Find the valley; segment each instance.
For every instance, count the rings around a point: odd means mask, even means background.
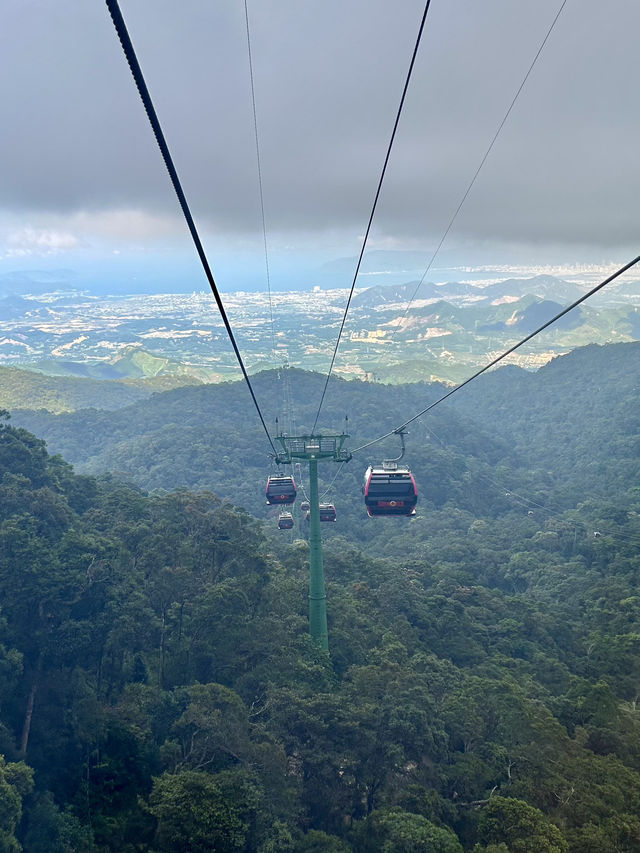
[[[33,294],[8,294],[0,299],[0,366],[12,366],[52,375],[114,380],[171,377],[176,384],[223,381],[238,378],[237,364],[210,293],[101,296],[75,290]],[[336,362],[336,373],[344,377],[386,382],[433,381],[456,383],[504,351],[586,291],[586,287],[545,274],[526,279],[510,279],[481,286],[476,283],[417,284],[378,285],[355,291]],[[273,292],[270,302],[265,293],[237,293],[225,295],[225,305],[250,373],[287,364],[313,371],[326,372],[348,294],[348,290],[316,288],[310,291]],[[640,337],[640,289],[634,281],[615,283],[512,356],[508,363],[535,369],[557,355],[586,344],[631,341]]]

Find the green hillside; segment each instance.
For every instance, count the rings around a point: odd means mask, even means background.
[[[0,366],[0,406],[10,409],[23,407],[33,409],[45,409],[56,414],[63,412],[98,406],[107,409],[116,409],[150,396],[151,390],[146,390],[142,387],[119,382],[105,383],[95,380],[48,376],[38,372]]]
[[[408,456],[418,475],[425,506],[440,508],[448,504],[473,511],[475,502],[484,500],[485,493],[532,488],[531,471],[554,471],[531,495],[538,502],[570,507],[567,494],[583,493],[607,498],[615,496],[618,478],[640,474],[635,426],[636,377],[640,368],[640,343],[605,346],[592,346],[556,359],[535,373],[507,366],[487,374],[410,428]],[[263,484],[269,469],[269,449],[243,383],[174,389],[114,412],[92,411],[55,416],[42,412],[15,411],[13,420],[43,436],[53,452],[60,452],[86,474],[114,470],[144,488],[208,488],[259,515],[264,512]],[[441,395],[446,388],[422,383],[399,386],[336,379],[332,379],[321,422],[328,430],[340,430],[347,413],[354,447],[388,431]],[[363,517],[358,494],[362,472],[368,461],[396,451],[388,442],[356,458],[343,469],[332,493],[344,512],[354,519]],[[290,379],[298,430],[310,430],[323,384],[323,376],[291,370]],[[283,383],[274,372],[255,376],[255,388],[269,424],[283,423]],[[610,426],[612,418],[620,425],[613,439]],[[322,471],[327,485],[335,472]],[[470,469],[466,460],[470,453],[475,459]]]
[[[216,372],[206,368],[190,366],[174,359],[156,355],[138,346],[123,347],[117,355],[106,360],[94,360],[72,361],[64,359],[41,360],[29,367],[52,376],[92,379],[103,381],[115,381],[149,379],[161,379],[165,381],[165,387],[193,384],[204,381],[213,381],[220,377]]]
[[[113,410],[147,399],[154,393],[190,384],[198,384],[198,380],[188,377],[159,376],[151,379],[116,381],[102,381],[94,379],[47,375],[39,372],[10,367],[0,367],[0,407],[8,409],[25,408],[35,410],[44,409],[55,414],[89,408]]]
[[[323,853],[640,853],[640,724],[636,709],[638,684],[640,496],[637,485],[637,407],[631,405],[640,347],[624,346],[580,350],[531,375],[514,367],[496,372],[410,431],[409,453],[422,490],[417,518],[365,520],[357,485],[365,460],[349,463],[340,484],[339,521],[325,537],[330,658],[315,650],[307,635],[308,544],[277,532],[208,492],[173,491],[150,496],[110,475],[98,480],[76,474],[23,427],[0,425],[0,728],[1,846],[30,853],[162,853],[210,851]],[[242,384],[172,390],[118,411],[55,415],[19,413],[12,423],[32,417],[93,464],[111,457],[130,465],[129,476],[178,486],[180,479],[217,478],[222,492],[248,504],[265,484],[266,453]],[[390,387],[337,381],[330,388],[324,421],[339,428],[347,399],[357,440],[373,437],[442,392],[435,386]],[[290,379],[302,428],[312,415],[322,377],[294,371]],[[261,375],[257,388],[265,400],[278,389],[276,376]],[[512,477],[527,488],[505,491]]]

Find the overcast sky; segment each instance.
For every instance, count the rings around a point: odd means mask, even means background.
[[[99,268],[103,276],[164,275],[193,277],[195,286],[204,286],[183,220],[104,2],[94,0],[4,0],[0,41],[2,128],[0,135],[0,274],[16,269],[69,267],[83,272]],[[640,188],[638,110],[640,4],[635,0],[569,0],[444,248],[459,263],[531,263],[625,261],[638,252]],[[424,5],[422,0],[249,0],[249,5],[266,217],[276,290],[292,273],[359,250]],[[370,247],[432,252],[467,186],[560,5],[560,0],[433,0],[375,221]],[[260,264],[262,241],[243,0],[121,0],[121,7],[183,185],[223,289],[264,286]]]

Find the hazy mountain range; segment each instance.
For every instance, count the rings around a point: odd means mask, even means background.
[[[214,301],[209,293],[103,296],[81,291],[71,271],[45,272],[0,277],[0,354],[0,365],[36,370],[47,374],[112,380],[167,376],[184,382],[238,379],[238,368]],[[587,291],[587,285],[545,274],[524,279],[511,278],[489,283],[407,281],[358,289],[352,300],[335,366],[336,372],[345,377],[372,378],[390,383],[428,379],[458,382],[546,322]],[[272,292],[270,301],[265,293],[226,294],[225,305],[249,371],[255,372],[285,363],[325,373],[348,296],[348,289],[308,291]],[[558,354],[586,344],[631,341],[640,338],[640,283],[625,281],[613,283],[566,316],[510,358],[522,367],[538,367]]]

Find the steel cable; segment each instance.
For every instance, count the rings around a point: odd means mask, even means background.
[[[147,87],[131,40],[118,4],[117,0],[105,0],[139,93],[172,183],[199,257],[239,365],[265,433],[274,454],[277,452],[259,405],[234,335],[190,210]]]
[[[343,316],[317,412],[311,432],[314,433],[323,404],[329,382],[333,369],[346,320],[368,239],[387,168],[409,85],[431,1],[427,0],[422,17],[408,72],[405,81],[400,102],[378,184],[354,275]]]
[[[467,379],[452,389],[399,426],[387,433],[373,440],[362,445],[351,451],[352,455],[402,431],[410,424],[417,420],[491,368],[578,306],[614,280],[640,262],[640,255],[638,255],[599,284],[559,312],[552,318],[476,372]]]
[[[551,24],[511,102],[477,168],[447,225],[445,230],[406,306],[403,314],[389,339],[390,344],[393,340],[396,330],[400,328],[417,294],[441,249],[472,189],[516,103],[554,28],[568,0],[563,0]]]

